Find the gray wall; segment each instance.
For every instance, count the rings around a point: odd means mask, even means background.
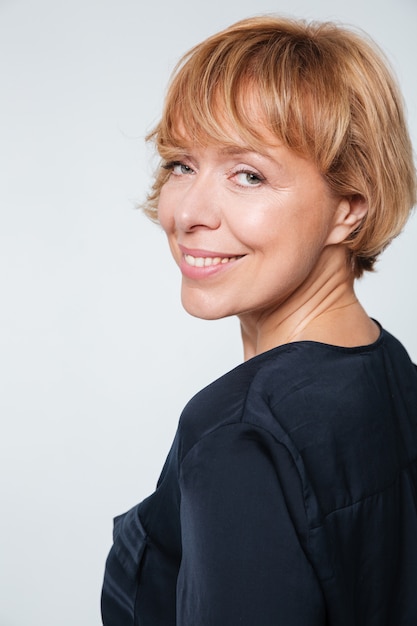
[[[184,314],[178,300],[179,275],[169,256],[162,233],[133,208],[146,192],[153,161],[142,139],[157,118],[168,75],[179,56],[193,44],[217,30],[256,12],[278,12],[310,18],[331,18],[363,27],[383,46],[396,69],[407,101],[412,135],[417,139],[417,85],[415,77],[417,6],[413,0],[290,0],[280,2],[243,0],[201,2],[122,0],[0,0],[0,333],[0,466],[1,498],[0,535],[0,626],[99,626],[98,605],[104,562],[111,540],[111,518],[151,493],[174,433],[181,407],[196,390],[242,360],[237,321],[202,322]],[[358,290],[369,312],[400,338],[417,361],[416,310],[417,222],[415,218],[381,261],[378,273],[361,281]]]

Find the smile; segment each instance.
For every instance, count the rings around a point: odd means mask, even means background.
[[[230,262],[235,261],[243,257],[242,256],[224,257],[196,257],[189,254],[185,254],[184,259],[187,264],[193,267],[206,267],[220,265],[224,265]]]

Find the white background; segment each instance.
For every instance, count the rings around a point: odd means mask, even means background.
[[[179,56],[198,41],[241,18],[270,11],[308,18],[333,19],[363,27],[382,45],[396,69],[407,101],[412,137],[417,140],[417,82],[415,77],[417,6],[414,0],[285,0],[177,1],[151,0],[0,0],[0,422],[0,626],[99,626],[99,598],[105,558],[111,542],[112,517],[135,504],[152,491],[173,436],[182,406],[194,392],[242,360],[237,321],[204,322],[187,316],[179,305],[179,275],[167,251],[162,232],[133,207],[145,196],[154,161],[142,138],[158,118],[167,78]],[[417,361],[416,311],[417,225],[415,218],[378,265],[378,273],[363,280],[357,289],[369,312],[400,338]]]

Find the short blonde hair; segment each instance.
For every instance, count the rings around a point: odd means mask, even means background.
[[[313,160],[333,192],[344,197],[360,196],[366,200],[369,212],[345,243],[350,252],[355,275],[360,276],[364,270],[372,270],[377,256],[403,228],[416,199],[416,181],[411,144],[406,124],[401,94],[384,55],[368,37],[332,23],[308,22],[267,16],[246,19],[209,38],[189,51],[177,65],[169,86],[161,120],[146,139],[154,141],[162,160],[169,160],[184,140],[184,128],[188,139],[203,144],[212,142],[231,143],[227,130],[232,127],[249,147],[259,148],[267,131],[288,147]],[[168,173],[160,166],[144,209],[156,221],[159,195]],[[257,120],[252,119],[254,97],[258,113]]]

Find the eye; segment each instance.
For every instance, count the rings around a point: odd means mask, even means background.
[[[181,176],[185,175],[194,174],[194,170],[189,166],[182,162],[178,161],[172,161],[163,165],[163,168],[170,171],[174,176]]]
[[[242,171],[235,172],[232,176],[237,184],[243,187],[255,187],[259,186],[264,182],[264,178],[261,175],[250,170],[240,170]]]

